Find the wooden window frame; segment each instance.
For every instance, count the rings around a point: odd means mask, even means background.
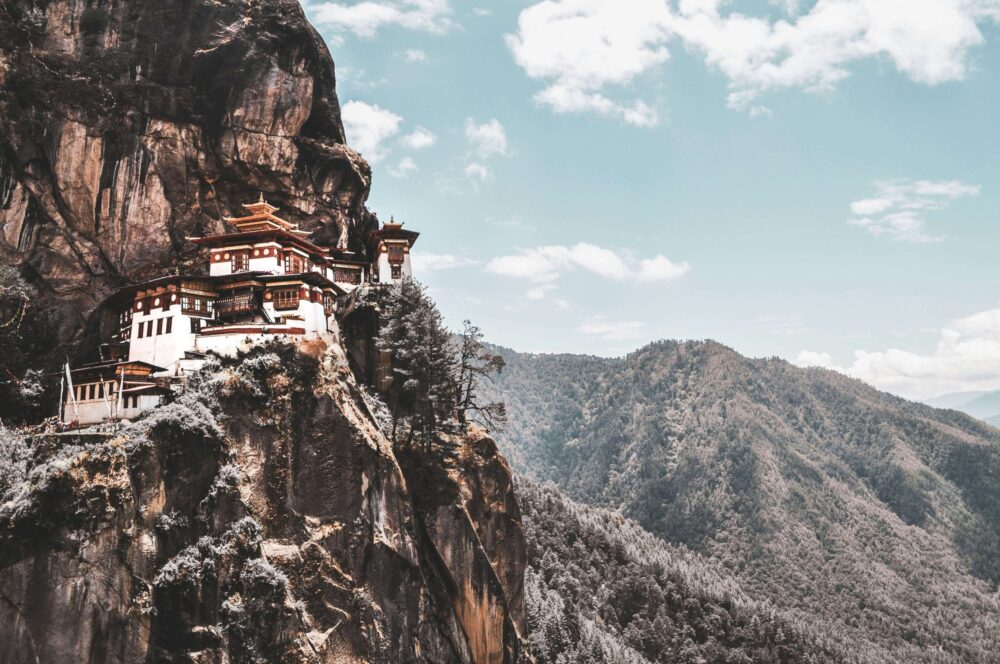
[[[237,273],[249,271],[249,266],[250,256],[249,251],[243,250],[231,252],[231,273]]]
[[[285,288],[280,288],[273,291],[272,299],[275,310],[280,311],[298,310],[300,303],[300,289],[297,287],[289,287]]]

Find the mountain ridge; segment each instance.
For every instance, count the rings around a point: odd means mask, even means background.
[[[497,393],[507,399],[513,425],[498,441],[517,471],[555,484],[577,501],[618,510],[658,536],[720,560],[752,592],[782,607],[825,618],[843,633],[891,656],[932,661],[927,649],[941,647],[952,661],[991,661],[984,655],[999,646],[984,625],[998,616],[996,584],[1000,572],[991,555],[1000,540],[1000,431],[956,411],[941,411],[875,390],[861,382],[824,369],[803,369],[778,359],[749,359],[716,342],[655,342],[622,358],[522,355],[500,349],[508,367],[498,380]]]

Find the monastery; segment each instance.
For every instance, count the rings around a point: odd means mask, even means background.
[[[274,214],[279,210],[262,199],[246,206],[247,216],[226,219],[236,231],[192,240],[207,250],[209,263],[207,276],[166,276],[118,290],[106,303],[120,313],[118,329],[104,361],[65,371],[61,420],[75,426],[134,417],[160,404],[172,384],[204,366],[208,353],[231,356],[261,341],[280,338],[296,341],[334,337],[338,299],[364,284],[390,284],[412,276],[410,252],[419,234],[405,229],[393,220],[368,235],[367,246],[370,262],[343,248],[329,249],[310,242],[308,233]]]

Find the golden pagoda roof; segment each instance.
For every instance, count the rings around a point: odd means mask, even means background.
[[[306,231],[299,230],[298,225],[287,221],[274,214],[279,209],[269,203],[262,197],[256,202],[243,205],[251,214],[240,217],[224,217],[224,221],[233,224],[240,232],[255,231],[273,229],[284,230],[305,237],[312,234]]]

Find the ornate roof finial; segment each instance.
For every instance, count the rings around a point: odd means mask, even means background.
[[[259,195],[258,203],[264,203],[266,202],[262,191],[261,192],[260,190]]]

